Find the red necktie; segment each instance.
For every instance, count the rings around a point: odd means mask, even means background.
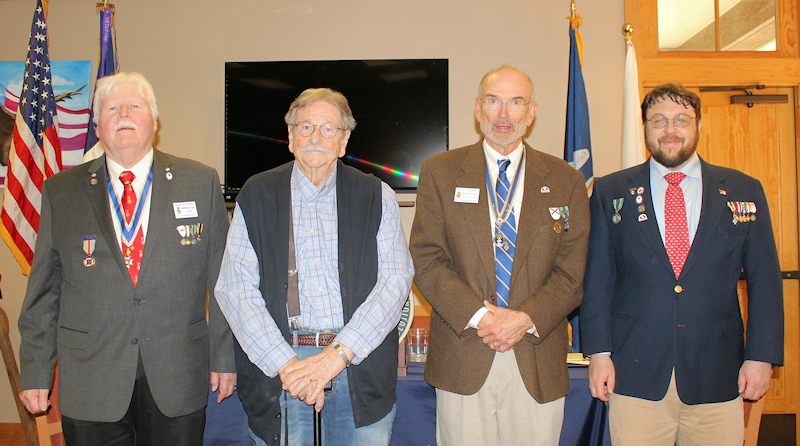
[[[679,185],[681,181],[686,175],[679,172],[664,175],[669,184],[666,191],[665,204],[665,228],[666,250],[674,271],[676,279],[679,278],[690,249],[686,213],[685,202],[683,192]]]
[[[141,224],[130,246],[122,240],[123,250],[123,256],[134,286],[136,287],[141,264],[144,244],[144,240]],[[124,190],[122,198],[122,206],[126,225],[130,225],[134,215],[136,208],[137,199],[131,183],[135,178],[134,174],[129,171],[125,171],[120,174],[119,180],[124,184]]]

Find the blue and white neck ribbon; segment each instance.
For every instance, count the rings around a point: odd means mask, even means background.
[[[138,199],[134,216],[130,224],[127,224],[121,210],[120,202],[115,193],[110,178],[110,174],[106,165],[106,171],[107,187],[109,194],[113,201],[116,215],[121,227],[122,237],[122,242],[127,246],[131,246],[141,224],[141,214],[151,186],[153,178],[153,165],[151,162],[151,167],[140,198]]]

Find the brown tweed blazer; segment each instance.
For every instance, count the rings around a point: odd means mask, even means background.
[[[464,329],[485,298],[495,303],[495,266],[482,142],[440,154],[423,161],[417,195],[417,208],[410,241],[410,248],[416,271],[415,281],[422,294],[432,306],[430,344],[425,373],[426,381],[437,388],[460,394],[473,394],[481,388],[489,372],[495,352],[483,344],[474,329]],[[580,304],[590,224],[589,203],[582,175],[561,159],[536,151],[525,144],[525,170],[524,193],[518,224],[518,235],[509,296],[509,308],[527,313],[537,328],[540,338],[528,333],[514,348],[520,372],[530,394],[541,404],[567,395],[569,384],[566,363],[568,341],[566,316]],[[569,231],[556,232],[549,208],[569,205]],[[479,203],[456,203],[454,199],[456,187],[480,189]]]

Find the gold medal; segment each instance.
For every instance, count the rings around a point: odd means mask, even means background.
[[[553,228],[556,233],[560,233],[562,230],[562,226],[560,222],[555,222],[553,226]]]

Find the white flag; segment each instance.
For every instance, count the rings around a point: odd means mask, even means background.
[[[638,71],[634,46],[629,39],[626,43],[627,48],[623,96],[623,122],[622,145],[621,168],[623,169],[638,165],[645,161],[645,149],[641,113],[641,103],[638,82]]]

